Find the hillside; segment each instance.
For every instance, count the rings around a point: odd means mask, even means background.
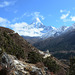
[[[48,49],[48,50],[54,54],[54,56],[55,56],[62,59],[62,58],[67,59],[72,55],[75,55],[75,30],[74,30],[67,32],[57,37],[53,38],[49,38],[43,41],[35,43],[34,46],[38,48],[39,49],[44,51]]]
[[[48,75],[52,74],[59,75],[59,74],[66,75],[66,74],[68,67],[68,66],[62,63],[57,59],[50,54],[51,53],[43,52],[34,47],[20,36],[12,30],[7,28],[1,27],[0,28],[0,74],[3,75],[9,75],[13,74],[15,75],[19,75],[23,74],[22,75],[26,73],[28,75]],[[46,72],[47,74],[44,73]]]
[[[7,28],[1,27],[0,28],[0,48],[4,49],[2,50],[5,51],[10,54],[16,55],[18,57],[19,56],[25,58],[23,57],[27,56],[27,53],[31,51],[36,51],[37,49],[30,44],[20,36],[19,35],[19,34],[14,32],[14,31]],[[20,54],[21,54],[21,55],[20,56]]]
[[[34,44],[36,42],[44,40],[43,39],[39,37],[32,37],[26,36],[22,36],[25,40],[31,44]]]

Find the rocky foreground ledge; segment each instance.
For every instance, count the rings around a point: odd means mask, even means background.
[[[47,68],[47,67],[40,68],[38,67],[34,64],[27,63],[23,61],[18,60],[15,56],[7,54],[8,53],[3,53],[0,59],[1,60],[0,63],[0,75],[51,75]]]

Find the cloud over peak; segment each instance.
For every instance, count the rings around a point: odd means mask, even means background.
[[[32,15],[34,18],[38,18],[37,17],[42,19],[43,21],[45,19],[44,16],[40,15],[40,12],[36,12],[32,13]]]
[[[41,35],[41,31],[44,30],[42,28],[38,28],[38,29],[33,26],[34,25],[29,25],[25,22],[23,22],[19,23],[11,24],[11,28],[13,28],[13,30],[21,35],[29,36],[33,37],[31,36],[40,36]]]
[[[44,16],[39,13],[41,12],[35,12],[29,13],[25,12],[22,16],[22,18],[25,16],[29,17],[32,16],[32,19],[39,18],[41,18],[43,20],[46,18]]]

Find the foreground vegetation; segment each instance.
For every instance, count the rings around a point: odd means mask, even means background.
[[[37,64],[35,63],[42,62],[47,68],[48,66],[48,69],[52,72],[56,73],[59,69],[59,67],[54,60],[50,57],[44,58],[39,54],[35,52],[30,52],[28,55],[29,62],[32,63]]]

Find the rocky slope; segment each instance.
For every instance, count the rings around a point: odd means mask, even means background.
[[[30,44],[20,36],[19,35],[19,34],[14,32],[14,31],[7,28],[1,27],[0,28],[0,40],[1,44],[0,42],[0,48],[4,49],[2,50],[5,51],[10,54],[16,55],[18,57],[19,56],[24,58],[25,57],[26,57],[28,52],[33,51],[39,51],[37,49]],[[21,54],[21,55],[20,56],[20,54]]]
[[[53,60],[58,61],[56,63],[60,65],[62,68],[59,70],[60,71],[55,74],[54,73],[49,71],[49,69],[42,64],[40,63],[34,64],[25,62],[23,59],[18,60],[15,56],[8,54],[4,52],[4,54],[3,52],[0,56],[0,75],[61,75],[59,74],[64,75],[66,75],[66,70],[63,69],[65,68],[66,69],[69,67],[67,66],[64,64],[64,65],[57,59],[53,57]],[[49,55],[48,57],[50,57]],[[0,52],[1,52],[1,51],[0,50]],[[47,55],[47,54],[46,53],[46,55]]]
[[[23,61],[18,60],[15,56],[4,53],[3,52],[0,64],[1,68],[0,69],[0,75],[50,75],[50,73],[46,67],[39,67],[41,68],[38,67],[34,64],[30,64]],[[46,69],[46,70],[45,71],[45,69]],[[3,72],[4,72],[4,73],[3,74]]]
[[[56,75],[60,75],[61,72],[63,74],[61,75],[65,75],[67,70],[65,70],[69,67],[67,66],[66,65],[61,63],[58,59],[54,58],[49,52],[50,51],[44,52],[43,52],[34,47],[20,36],[12,30],[11,30],[7,28],[0,27],[0,75],[2,75],[4,74],[2,73],[7,73],[5,74],[4,75],[12,75],[12,72],[15,75],[22,75],[20,74],[25,75],[47,75],[51,74],[51,73]],[[59,69],[60,67],[60,71]]]

